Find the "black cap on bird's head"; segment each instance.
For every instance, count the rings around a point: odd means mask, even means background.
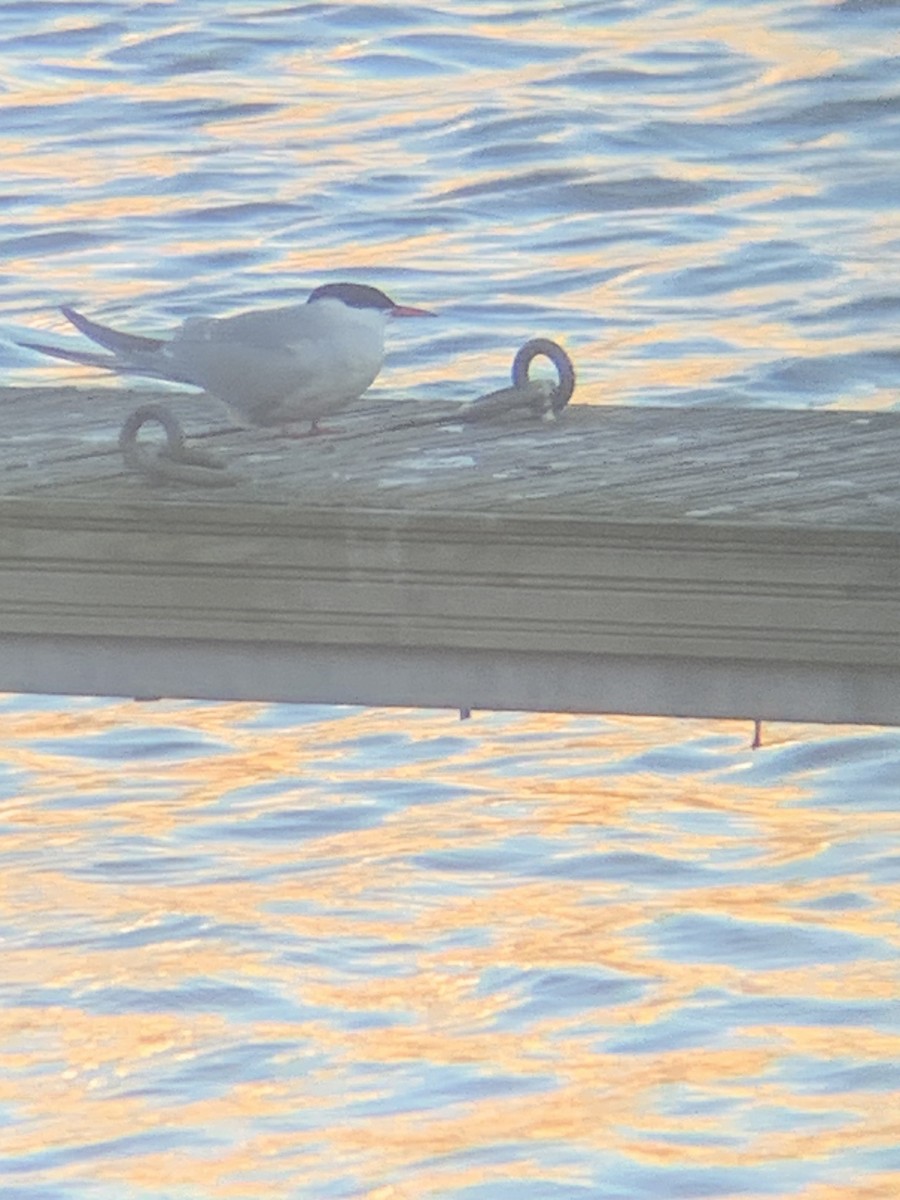
[[[322,285],[314,289],[308,297],[307,304],[328,298],[338,300],[350,308],[382,311],[389,316],[409,317],[416,316],[435,316],[429,310],[398,305],[379,289],[369,285],[346,282],[336,282]]]

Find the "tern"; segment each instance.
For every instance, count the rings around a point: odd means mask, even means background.
[[[372,384],[383,364],[385,330],[389,318],[435,316],[429,310],[399,305],[376,287],[357,283],[337,282],[315,287],[305,303],[264,310],[249,311],[225,318],[188,318],[169,339],[132,334],[106,327],[63,305],[61,312],[80,332],[110,353],[64,348],[43,343],[21,342],[22,346],[66,360],[103,369],[193,385],[224,403],[242,422],[257,426],[287,426],[296,422],[310,422],[310,433],[319,433],[318,420],[349,405]]]

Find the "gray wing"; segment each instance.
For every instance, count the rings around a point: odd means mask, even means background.
[[[259,312],[251,312],[219,320],[188,320],[161,352],[171,378],[198,385],[259,425],[287,419],[280,403],[290,398],[291,409],[297,419],[307,401],[314,406],[337,396],[334,360],[315,317],[305,305]],[[345,398],[354,398],[367,384],[362,383]]]
[[[250,413],[259,405],[294,394],[302,394],[309,390],[311,396],[320,391],[325,377],[324,364],[320,365],[312,355],[298,355],[297,348],[255,346],[245,342],[179,340],[163,351],[170,378],[193,383],[240,410]]]
[[[182,342],[194,345],[199,342],[228,343],[234,342],[263,349],[279,349],[295,344],[305,339],[314,339],[320,334],[321,314],[305,303],[267,310],[251,311],[224,318],[193,318],[185,322],[170,343],[173,347]]]

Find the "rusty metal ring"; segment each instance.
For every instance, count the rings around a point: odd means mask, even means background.
[[[214,455],[205,451],[186,447],[182,428],[174,412],[166,404],[148,404],[135,409],[124,422],[119,437],[119,447],[127,467],[146,476],[155,484],[176,482],[215,487],[234,485],[239,479]],[[141,446],[137,436],[142,427],[150,421],[161,425],[166,435],[166,443],[159,447]]]
[[[161,425],[166,435],[165,451],[156,451],[153,458],[162,452],[171,460],[178,460],[184,448],[184,435],[180,423],[172,410],[163,404],[150,404],[138,407],[125,420],[119,435],[119,446],[127,465],[135,470],[144,471],[153,460],[148,456],[148,452],[138,445],[137,435],[142,427],[149,422],[155,422]]]
[[[564,349],[552,340],[545,338],[535,338],[524,344],[517,353],[512,365],[512,382],[515,387],[521,387],[529,382],[529,369],[532,362],[537,356],[546,356],[553,364],[558,374],[558,382],[551,399],[551,409],[557,416],[566,406],[574,392],[576,380],[574,368],[570,358]]]

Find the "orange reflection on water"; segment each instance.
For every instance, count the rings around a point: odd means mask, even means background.
[[[596,312],[599,330],[578,342],[580,402],[626,401],[648,389],[699,390],[777,355],[819,356],[823,344],[788,320],[750,318],[792,289],[790,280],[764,294],[754,287],[722,294],[729,317],[719,322],[689,310],[678,320],[639,292],[642,270],[661,278],[685,267],[716,266],[747,242],[785,239],[783,202],[795,203],[818,186],[785,155],[782,169],[748,167],[733,192],[716,184],[735,182],[736,164],[661,144],[637,161],[599,139],[586,151],[575,118],[594,106],[605,130],[620,108],[625,129],[636,112],[678,119],[702,147],[706,124],[769,114],[759,97],[770,95],[776,109],[787,86],[848,70],[874,36],[856,28],[852,44],[834,45],[810,27],[786,28],[770,8],[703,5],[592,22],[561,8],[538,22],[472,19],[464,28],[494,64],[477,66],[459,50],[459,21],[431,13],[429,53],[440,76],[418,76],[368,64],[370,53],[405,61],[403,38],[358,35],[353,24],[331,43],[272,45],[238,94],[233,71],[184,69],[156,79],[152,72],[105,71],[104,48],[85,52],[92,77],[43,79],[21,48],[7,58],[2,75],[17,105],[38,114],[95,100],[125,112],[120,141],[102,147],[19,136],[0,138],[7,179],[54,195],[29,197],[30,224],[102,231],[96,247],[45,254],[25,246],[5,263],[11,276],[31,279],[35,292],[83,294],[92,274],[104,303],[166,290],[165,280],[147,279],[152,261],[255,246],[278,230],[270,247],[273,274],[309,277],[334,270],[421,269],[484,276],[484,245],[491,245],[486,302],[500,305],[506,278],[520,283],[542,265],[577,276],[621,266],[623,274],[584,291],[548,289],[548,323],[557,304],[583,317]],[[691,237],[641,241],[631,235],[654,229],[652,212],[612,214],[619,237],[610,237],[610,213],[595,210],[589,195],[570,207],[563,201],[567,177],[604,181],[648,175],[712,187],[708,201],[697,198],[696,216],[733,214],[734,229],[694,222]],[[478,132],[481,111],[496,107],[500,88],[513,145],[528,143],[528,119],[556,112],[559,126],[534,135],[560,185],[548,209],[536,195],[533,212],[507,211],[514,172],[501,157],[479,156],[475,135],[467,153],[451,135]],[[315,204],[319,221],[330,212],[329,196],[359,186],[361,200],[334,214],[334,233],[298,234],[296,250],[275,226],[199,224],[197,239],[161,239],[153,219],[175,220],[221,203]],[[340,226],[343,212],[379,209],[379,194],[363,194],[365,183],[381,172],[408,179],[403,200],[438,206],[433,226],[406,237],[358,222],[352,233]],[[416,376],[422,385],[472,377],[480,385],[507,373],[507,353],[447,352]],[[697,48],[708,47],[745,68],[722,85],[671,85]],[[871,250],[864,260],[874,275],[884,273],[894,235],[890,216],[875,209],[846,232]],[[126,115],[150,103],[191,119],[185,139],[147,139],[139,117],[130,128]],[[634,88],[568,84],[568,72],[635,71]],[[883,343],[883,329],[837,336],[828,349],[847,353]],[[498,183],[495,212],[468,204],[473,188]],[[530,249],[522,231],[557,229],[560,246]],[[827,130],[804,139],[804,149],[833,150],[844,132]],[[115,46],[135,53],[157,35],[123,31]],[[174,43],[200,27],[177,19],[165,31]],[[722,338],[722,350],[691,347],[697,335]],[[123,269],[133,246],[140,244],[133,279]],[[649,359],[628,352],[656,342],[661,351]],[[566,230],[588,223],[593,236],[566,238]],[[203,182],[203,167],[237,149]],[[560,56],[528,55],[528,47],[560,49]],[[851,274],[862,258],[848,253],[841,269]],[[872,408],[889,403],[887,389],[872,397]],[[192,176],[183,193],[174,183],[181,172]],[[518,188],[530,194],[529,165]],[[222,183],[222,172],[234,172],[234,188]],[[128,234],[118,244],[104,226]],[[97,377],[66,366],[78,380]],[[516,41],[518,54],[503,54]]]
[[[490,1181],[541,1178],[543,1149],[564,1145],[666,1170],[752,1168],[781,1156],[813,1159],[887,1146],[896,1133],[879,1091],[798,1089],[785,1065],[800,1060],[877,1068],[897,1058],[900,1038],[871,1025],[774,1020],[771,1005],[726,1024],[696,1000],[697,992],[753,1003],[885,1002],[897,996],[896,957],[768,965],[699,944],[687,961],[658,947],[667,919],[707,914],[774,928],[838,928],[845,936],[896,944],[897,886],[816,866],[825,849],[852,845],[859,832],[852,808],[810,805],[802,776],[748,783],[742,772],[786,747],[824,737],[816,728],[768,728],[766,750],[751,756],[746,724],[482,714],[461,725],[448,713],[363,712],[267,727],[261,706],[121,703],[5,714],[4,763],[20,780],[19,794],[3,802],[2,910],[20,936],[4,952],[4,977],[18,998],[0,1023],[7,1070],[0,1096],[16,1117],[0,1134],[0,1153],[10,1158],[108,1143],[90,1173],[126,1189],[185,1186],[210,1197],[292,1197],[297,1181],[325,1188],[338,1161],[378,1192],[392,1174],[411,1179],[416,1197]],[[531,982],[595,970],[638,987],[624,999],[558,1007],[552,992],[524,1018]],[[511,1081],[506,1091],[466,1091],[436,1108],[403,1103],[403,1086],[461,1069]],[[706,1010],[708,1033],[687,1047],[640,1044]],[[658,1098],[683,1089],[730,1102],[726,1116],[704,1105],[666,1112]],[[605,857],[634,850],[656,862],[650,877],[604,869]],[[746,1136],[742,1121],[760,1107],[792,1113],[797,1121]],[[589,874],[534,875],[560,856],[600,855]],[[871,809],[866,833],[886,845],[900,830],[896,815]],[[292,834],[292,814],[327,813],[319,837]],[[444,854],[475,855],[481,864],[459,874],[439,865]],[[670,772],[641,764],[660,747],[686,765]],[[79,1157],[41,1174],[59,1183],[79,1177]],[[854,907],[816,908],[841,889],[866,900]],[[341,828],[341,813],[358,814],[371,805],[377,821]],[[264,1012],[266,996],[301,1009],[280,1019]],[[129,742],[152,749],[154,735],[175,754],[128,753]],[[236,1011],[216,999],[236,987],[248,997]],[[540,853],[523,872],[517,853],[522,844]],[[246,1075],[246,1046],[255,1046],[261,1069]],[[193,1147],[164,1139],[195,1130]],[[162,1148],[140,1145],[141,1134],[161,1136]],[[789,884],[764,878],[787,865]],[[509,1154],[466,1159],[505,1144]],[[731,858],[733,879],[715,865]],[[579,1167],[553,1177],[579,1179]]]

